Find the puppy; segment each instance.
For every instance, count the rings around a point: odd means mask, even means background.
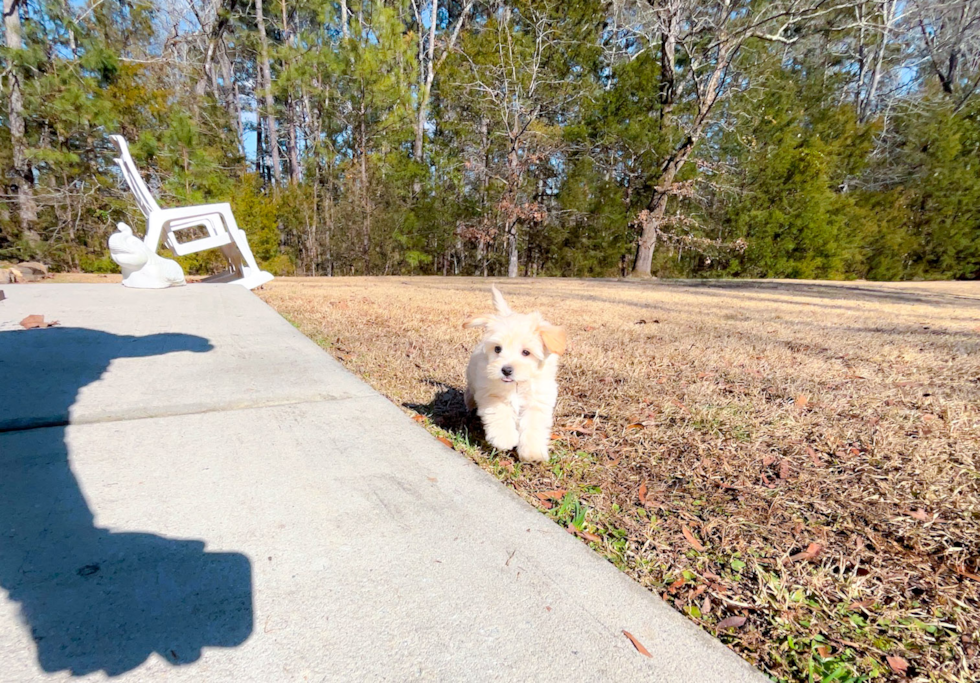
[[[513,312],[497,289],[491,287],[495,313],[478,316],[467,321],[463,327],[483,329],[483,339],[472,355],[467,370],[466,406],[471,410],[475,408],[482,421],[488,442],[500,451],[508,451],[516,447],[520,460],[524,462],[547,462],[557,391],[556,377],[559,357],[565,351],[566,337],[564,330],[545,321],[540,313],[520,314]]]

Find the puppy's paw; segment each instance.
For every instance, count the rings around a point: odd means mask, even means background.
[[[516,427],[510,429],[498,427],[493,431],[487,431],[487,440],[496,449],[503,452],[509,451],[517,447],[518,443],[519,437]]]
[[[518,457],[522,462],[531,463],[540,463],[547,462],[549,458],[548,448],[539,444],[522,443],[518,445]]]

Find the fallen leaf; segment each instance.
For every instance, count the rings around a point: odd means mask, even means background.
[[[685,538],[690,544],[693,548],[699,552],[704,552],[705,549],[701,542],[697,539],[688,527],[685,524],[682,528],[682,532]]]
[[[547,510],[553,509],[554,505],[551,501],[547,500],[539,500],[539,506]]]
[[[438,440],[446,446],[452,449],[454,447],[451,441],[448,439],[444,437],[438,437]]]
[[[930,521],[930,517],[925,511],[924,509],[920,508],[910,513],[910,516],[915,519],[925,522]]]
[[[774,463],[776,458],[772,455],[765,455],[762,463],[764,467],[768,467]]]
[[[710,600],[710,596],[706,595],[702,604],[701,609],[702,615],[706,615],[710,613],[712,608],[712,604]]]
[[[886,660],[889,666],[895,673],[906,674],[908,666],[908,662],[904,658],[896,656],[886,656]]]
[[[830,657],[831,652],[829,647],[825,645],[822,645],[815,648],[822,658],[826,659]]]
[[[20,325],[26,329],[32,329],[36,328],[41,329],[53,326],[58,324],[58,321],[45,321],[43,315],[29,315],[20,321]]]
[[[632,423],[627,426],[628,431],[629,430],[640,430],[644,428],[644,425],[641,423]]]
[[[746,621],[746,617],[740,616],[731,616],[724,619],[717,624],[717,629],[737,628],[741,627]]]
[[[592,331],[596,329],[594,326],[585,326],[584,329],[584,331],[588,332]]]
[[[567,492],[566,490],[558,489],[535,493],[535,495],[541,500],[548,500],[561,501]]]
[[[601,542],[601,538],[597,535],[583,530],[573,526],[568,527],[569,532],[591,542]]]
[[[789,478],[791,473],[791,469],[788,460],[785,459],[780,462],[778,475],[780,479],[785,480]]]
[[[419,414],[416,414],[412,416],[413,420],[421,424],[425,422],[425,418],[424,416]]]
[[[806,452],[815,466],[821,466],[822,462],[819,457],[816,451],[812,447],[808,446],[806,448]]]
[[[653,657],[650,653],[632,634],[627,631],[623,630],[623,634],[628,638],[639,653],[644,656],[649,657]]]
[[[823,549],[822,545],[815,543],[810,543],[806,550],[795,554],[789,557],[789,560],[793,561],[800,560],[810,560],[815,558]]]
[[[855,611],[867,609],[869,607],[873,604],[873,600],[869,599],[864,600],[852,602],[848,607],[848,611]]]
[[[794,402],[795,407],[800,410],[804,410],[807,406],[810,400],[808,395],[802,394],[797,396]]]
[[[669,586],[670,592],[674,592],[680,588],[685,584],[686,580],[682,577],[676,580]]]
[[[646,498],[648,490],[646,484],[642,483],[639,488],[638,495],[639,500],[641,505],[646,505]]]
[[[554,441],[560,440],[562,438],[559,434],[555,433],[551,433],[551,440]]]

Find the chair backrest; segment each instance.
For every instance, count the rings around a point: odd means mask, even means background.
[[[126,140],[121,135],[111,135],[110,138],[118,148],[121,156],[115,159],[121,170],[124,178],[134,196],[141,211],[147,216],[160,208],[147,186],[141,177],[135,164],[130,154]]]

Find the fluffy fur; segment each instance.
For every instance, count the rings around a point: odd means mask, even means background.
[[[564,330],[545,321],[540,313],[521,314],[513,312],[497,289],[492,287],[494,313],[477,316],[466,322],[463,327],[483,329],[483,339],[473,352],[467,370],[466,406],[470,409],[476,409],[482,421],[487,439],[497,450],[508,451],[516,447],[520,460],[526,462],[547,462],[554,411],[557,398],[557,375],[559,356],[564,353],[566,339]]]

